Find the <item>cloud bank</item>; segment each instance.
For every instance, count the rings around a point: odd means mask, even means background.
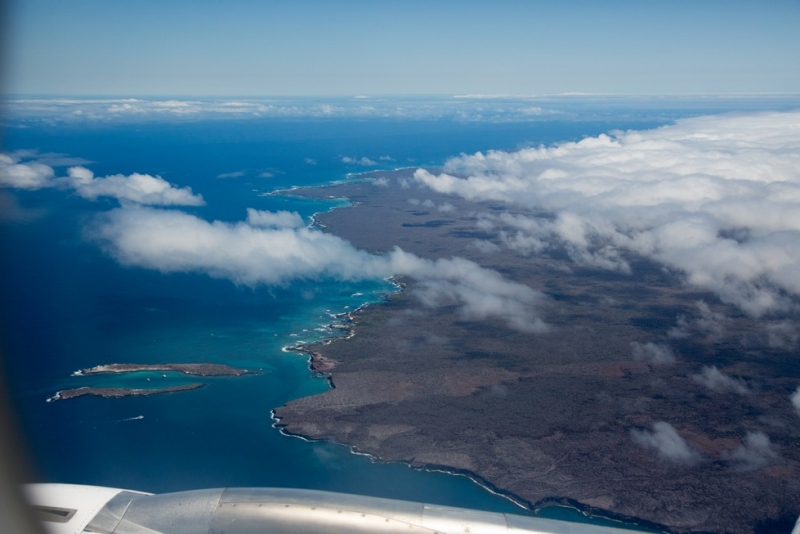
[[[541,293],[527,286],[507,281],[498,273],[461,258],[426,260],[396,248],[386,255],[374,255],[356,249],[346,240],[304,226],[301,217],[297,213],[248,210],[247,220],[238,223],[210,222],[184,212],[133,206],[125,206],[100,215],[88,235],[121,264],[154,269],[165,273],[198,272],[250,286],[286,284],[293,280],[316,280],[321,279],[356,280],[406,276],[417,281],[416,295],[424,305],[432,307],[452,306],[464,318],[470,320],[498,318],[519,331],[537,333],[547,331],[547,325],[536,315],[537,308],[545,298]]]
[[[435,175],[421,168],[415,172],[415,180],[438,192],[476,200],[488,200],[528,208],[544,208],[554,216],[540,219],[521,215],[513,222],[514,234],[508,234],[506,241],[534,252],[553,246],[564,246],[574,262],[628,273],[631,268],[625,257],[628,252],[645,256],[685,275],[686,283],[715,292],[723,301],[734,304],[752,316],[796,309],[800,288],[800,147],[800,111],[736,116],[711,116],[680,120],[676,124],[647,131],[616,132],[550,147],[527,148],[514,152],[493,151],[460,156],[447,162],[441,174]]]
[[[206,204],[201,195],[194,195],[190,187],[177,188],[159,176],[135,173],[128,176],[120,174],[97,178],[91,170],[81,166],[69,167],[67,177],[56,177],[56,172],[52,167],[39,161],[22,161],[19,155],[0,154],[0,187],[33,190],[52,187],[71,189],[80,196],[93,201],[100,197],[114,198],[122,202],[130,202],[147,205],[174,206],[198,206]]]

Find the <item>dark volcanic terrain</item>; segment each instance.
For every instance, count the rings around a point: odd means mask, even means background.
[[[319,371],[330,374],[334,388],[320,395],[299,399],[275,411],[287,433],[338,441],[386,460],[464,471],[536,507],[563,498],[590,508],[666,526],[675,531],[789,532],[800,509],[800,420],[789,399],[800,381],[797,338],[774,339],[776,333],[705,292],[684,285],[680,274],[631,256],[632,275],[575,265],[564,250],[553,248],[528,256],[503,246],[500,226],[477,225],[482,214],[503,213],[506,207],[439,195],[405,180],[411,172],[382,173],[379,186],[366,180],[299,192],[307,196],[349,197],[355,206],[318,215],[319,224],[362,249],[381,253],[396,246],[425,258],[464,257],[549,295],[539,313],[552,328],[545,334],[520,333],[500,321],[468,321],[451,308],[425,308],[416,297],[413,280],[384,305],[371,306],[354,315],[354,337],[310,348]],[[666,423],[679,437],[656,430]],[[778,318],[793,324],[797,317]]]

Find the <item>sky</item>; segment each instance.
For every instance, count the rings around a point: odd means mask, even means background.
[[[511,1],[487,2],[463,1],[271,1],[147,0],[127,1],[79,0],[9,0],[5,8],[3,93],[33,95],[182,96],[280,96],[387,94],[496,94],[625,93],[648,94],[697,93],[800,93],[800,1],[784,0],[762,2],[716,1]]]

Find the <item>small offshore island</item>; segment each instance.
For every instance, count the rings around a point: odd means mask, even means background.
[[[76,371],[71,376],[82,376],[102,374],[115,374],[145,372],[178,372],[188,375],[206,377],[237,377],[245,375],[258,374],[258,371],[234,368],[223,364],[209,363],[136,364],[116,363],[101,365]],[[135,396],[146,396],[187,391],[205,387],[203,382],[160,388],[130,388],[108,387],[82,387],[59,391],[47,399],[47,402],[70,399],[88,395],[112,398]]]
[[[96,374],[121,373],[128,373],[144,371],[174,371],[189,375],[200,376],[240,376],[248,374],[254,374],[254,372],[249,370],[235,368],[222,364],[205,363],[191,364],[184,363],[174,364],[128,364],[116,363],[112,364],[100,365],[90,368],[77,371],[72,376],[78,376]]]
[[[84,387],[60,391],[56,393],[51,397],[47,399],[47,402],[70,399],[88,395],[98,396],[108,398],[112,398],[134,396],[147,396],[161,394],[172,393],[197,389],[205,386],[205,384],[198,383],[184,385],[151,389],[115,388],[102,388]]]
[[[472,321],[447,308],[426,308],[414,280],[398,280],[405,287],[381,305],[369,306],[351,315],[353,334],[333,342],[296,348],[309,354],[311,368],[327,376],[333,387],[324,393],[291,401],[273,412],[276,426],[288,435],[337,441],[379,459],[463,474],[536,510],[550,504],[567,504],[583,511],[674,532],[772,533],[792,530],[800,500],[800,426],[788,396],[796,389],[799,363],[791,351],[769,343],[760,324],[705,291],[683,284],[680,277],[646,258],[630,257],[633,275],[574,264],[563,249],[528,256],[497,244],[514,229],[503,228],[497,213],[515,214],[500,203],[468,201],[414,186],[408,170],[374,173],[375,182],[360,180],[326,187],[294,190],[292,194],[321,198],[349,198],[353,206],[316,215],[321,227],[365,251],[386,253],[396,246],[426,259],[462,257],[502,273],[505,278],[543,290],[551,299],[541,305],[551,331],[533,335],[511,330],[499,321]],[[695,453],[682,462],[669,462],[636,439],[664,420]],[[743,439],[764,432],[769,434],[769,447]],[[495,217],[496,228],[477,225],[482,217]],[[726,374],[727,382],[703,376],[715,371]],[[649,347],[672,346],[666,356]]]

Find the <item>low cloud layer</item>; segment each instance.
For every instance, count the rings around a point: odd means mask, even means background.
[[[658,456],[662,459],[672,463],[689,465],[697,463],[701,460],[700,454],[695,450],[690,447],[687,443],[669,423],[661,421],[653,424],[653,431],[635,429],[631,430],[631,437],[635,443],[646,449],[655,451]]]
[[[121,202],[130,202],[148,205],[199,206],[205,203],[201,195],[194,195],[190,187],[177,188],[159,176],[135,173],[128,176],[120,174],[97,178],[90,169],[79,166],[69,168],[67,176],[57,177],[54,168],[37,160],[25,161],[17,155],[0,154],[0,187],[33,190],[52,187],[72,190],[81,197],[94,201],[99,197],[115,198]]]
[[[247,220],[238,223],[212,222],[178,211],[129,206],[110,211],[99,217],[88,236],[122,264],[159,270],[164,273],[199,272],[245,285],[281,285],[297,279],[324,279],[355,280],[406,276],[417,281],[417,296],[424,305],[433,307],[451,306],[466,319],[499,318],[515,329],[525,332],[537,333],[546,331],[547,327],[537,315],[537,308],[544,299],[541,293],[527,286],[507,281],[498,273],[461,258],[425,260],[396,248],[386,255],[374,255],[356,249],[345,240],[304,226],[301,217],[295,213],[248,210]]]
[[[504,239],[508,246],[535,252],[554,246],[564,246],[574,262],[628,273],[631,268],[625,253],[641,254],[683,274],[689,284],[709,290],[753,316],[796,309],[800,288],[800,145],[800,112],[731,116],[711,116],[680,120],[674,125],[647,131],[618,132],[551,147],[528,148],[515,152],[494,151],[450,159],[438,176],[419,168],[414,179],[436,191],[475,200],[490,200],[527,208],[544,208],[555,215],[544,219],[518,215],[516,221],[504,221],[515,228]]]
[[[440,96],[423,99],[416,97],[371,98],[367,96],[354,97],[305,98],[212,99],[175,99],[113,98],[103,99],[27,98],[9,99],[6,103],[7,110],[11,116],[28,120],[40,118],[52,121],[132,121],[217,119],[310,118],[378,118],[423,119],[502,122],[523,120],[530,121],[532,116],[550,117],[554,115],[563,116],[566,111],[553,109],[552,98],[548,99],[546,107],[531,106],[531,98],[511,97],[502,99],[462,98]],[[561,107],[574,110],[574,105],[567,98]],[[531,108],[539,111],[532,115]],[[382,160],[389,160],[388,156],[382,156]]]

